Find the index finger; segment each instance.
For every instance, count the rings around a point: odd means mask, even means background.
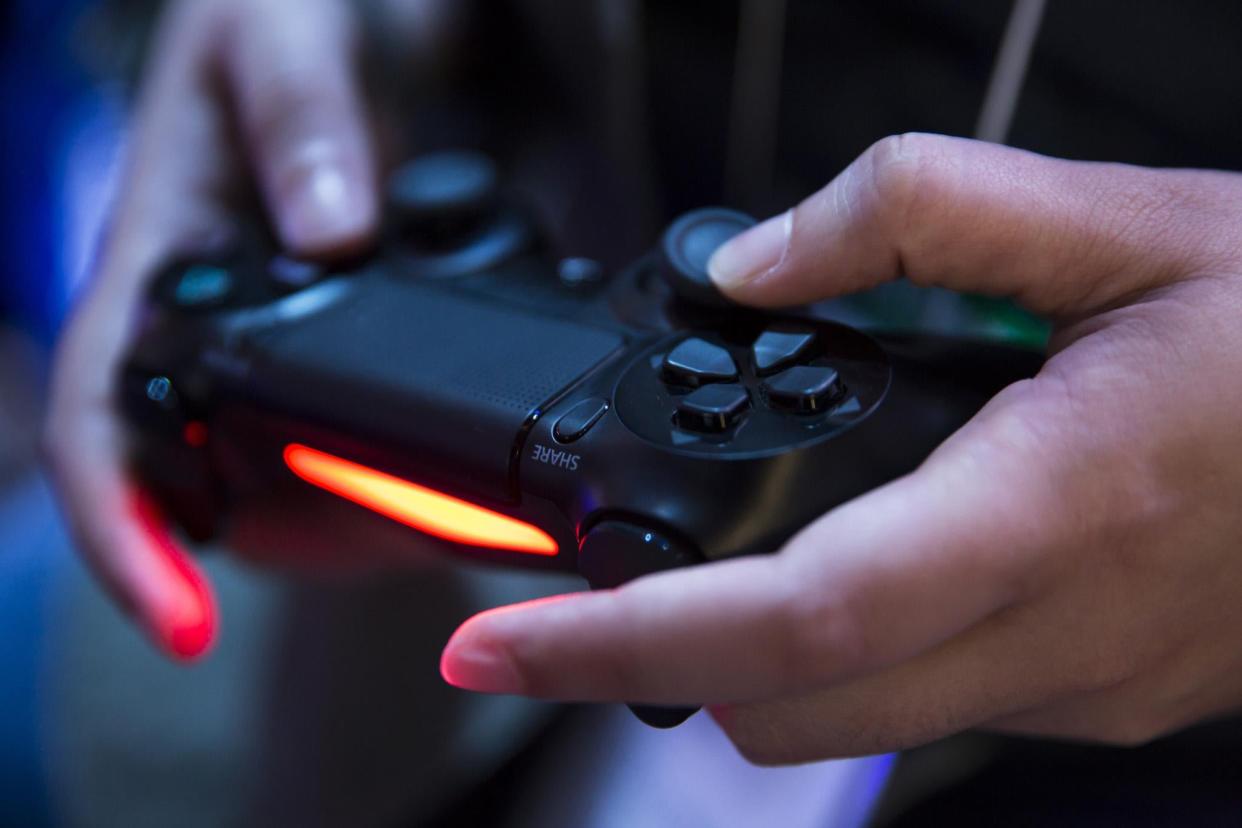
[[[120,604],[128,610],[162,649],[178,658],[193,658],[205,652],[214,635],[215,609],[208,583],[167,531],[154,507],[127,474],[124,431],[113,408],[114,384],[145,276],[179,246],[200,246],[227,226],[220,197],[235,169],[228,146],[226,121],[200,70],[204,44],[183,21],[173,21],[156,57],[157,68],[146,88],[136,117],[137,129],[128,149],[131,162],[95,281],[59,341],[44,442],[53,477],[80,552]],[[204,14],[203,7],[182,5],[173,14]]]
[[[798,535],[779,555],[729,561],[645,578],[617,590],[498,610],[475,617],[460,628],[446,649],[441,669],[448,682],[469,689],[564,699],[677,704],[738,702],[796,693],[893,664],[931,648],[1019,599],[1028,585],[1032,550],[1050,534],[1033,531],[1038,516],[1064,514],[1063,492],[1048,483],[1060,477],[1042,455],[1035,430],[1026,428],[1027,417],[1042,416],[1038,379],[1005,393],[913,474],[836,509]]]

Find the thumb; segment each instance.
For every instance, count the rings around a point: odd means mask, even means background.
[[[1053,316],[1088,313],[1130,294],[1153,288],[1227,253],[1211,238],[1240,200],[1236,176],[1214,172],[1157,170],[1114,164],[1064,161],[989,143],[929,134],[908,134],[879,140],[826,187],[791,210],[734,239],[716,252],[708,267],[718,286],[738,301],[763,306],[799,304],[865,289],[903,275],[918,284],[1015,298],[1031,310]]]
[[[297,253],[314,255],[337,252],[357,247],[376,231],[378,212],[373,152],[366,124],[366,114],[355,70],[355,26],[349,6],[336,0],[285,0],[244,6],[234,20],[222,58],[237,108],[239,122],[281,240]]]

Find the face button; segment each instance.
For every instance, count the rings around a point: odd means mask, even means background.
[[[808,331],[791,331],[769,330],[763,333],[754,344],[752,351],[758,373],[764,375],[775,373],[796,360],[808,350],[815,337],[813,333]]]
[[[608,402],[603,399],[595,398],[582,401],[576,405],[556,422],[553,429],[553,435],[556,441],[563,444],[571,443],[581,438],[602,418],[609,408]]]
[[[837,373],[833,368],[818,366],[795,366],[768,380],[764,384],[773,406],[800,413],[814,413],[822,411],[831,403],[840,396],[844,389]]]
[[[196,264],[185,268],[176,278],[172,287],[171,298],[174,305],[181,310],[206,310],[223,306],[234,296],[236,289],[236,281],[231,271],[223,267],[205,264]]]
[[[664,234],[659,251],[659,268],[661,275],[679,298],[697,305],[717,307],[729,307],[734,305],[716,289],[707,271],[707,265],[711,257],[723,244],[756,224],[753,218],[745,214],[721,208],[706,208],[687,213],[673,222]]]
[[[749,408],[749,396],[743,387],[736,385],[709,385],[701,388],[680,399],[677,404],[676,422],[679,427],[692,431],[712,433],[720,433],[728,430],[737,424]]]
[[[665,357],[663,364],[663,374],[667,381],[696,388],[711,383],[732,381],[737,378],[738,373],[737,368],[730,354],[723,348],[698,338],[684,340]]]
[[[278,289],[289,292],[299,290],[309,286],[320,280],[325,274],[324,268],[317,264],[279,255],[270,260],[267,267],[267,273],[272,282]]]

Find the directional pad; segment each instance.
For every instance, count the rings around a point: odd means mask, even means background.
[[[766,381],[765,385],[771,404],[776,407],[800,413],[814,413],[822,411],[840,396],[844,390],[836,370],[825,366],[795,366]]]
[[[768,330],[763,333],[753,345],[752,351],[757,371],[761,375],[772,374],[795,361],[807,351],[815,339],[814,333],[807,331],[792,331]]]
[[[728,351],[721,347],[698,338],[692,338],[682,342],[665,357],[662,367],[663,375],[667,381],[696,388],[712,383],[727,382],[737,379],[738,373],[737,366]]]
[[[710,385],[701,388],[680,399],[678,403],[676,421],[680,427],[688,430],[711,433],[724,432],[736,425],[749,408],[749,396],[746,390],[738,385]]]

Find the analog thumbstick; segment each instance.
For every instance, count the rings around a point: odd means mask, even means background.
[[[457,150],[421,156],[397,169],[389,179],[387,194],[390,208],[402,224],[413,225],[444,222],[469,223],[483,219],[495,208],[499,186],[499,174],[493,161],[483,154],[471,151]]]
[[[711,257],[723,244],[756,224],[755,219],[743,213],[722,208],[705,208],[684,214],[672,223],[665,232],[659,250],[659,264],[661,275],[679,298],[694,304],[720,307],[732,305],[730,301],[718,291],[708,275],[707,265]]]

